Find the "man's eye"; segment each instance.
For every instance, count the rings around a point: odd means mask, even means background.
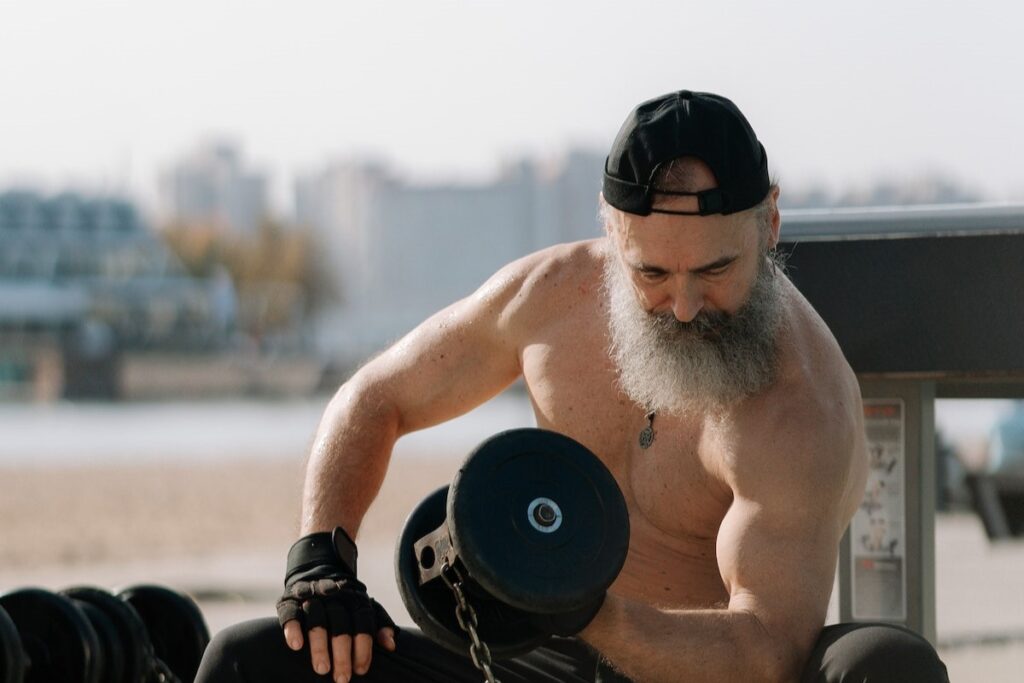
[[[665,277],[665,273],[661,271],[644,270],[640,270],[639,273],[641,279],[647,282],[656,282],[661,280]]]
[[[731,264],[727,264],[710,270],[703,271],[703,274],[707,276],[716,276],[724,274],[729,268]]]

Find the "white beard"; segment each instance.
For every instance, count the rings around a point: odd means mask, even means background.
[[[679,323],[672,313],[651,314],[641,306],[624,266],[610,249],[605,261],[604,284],[609,303],[610,354],[617,368],[619,385],[629,398],[645,410],[679,415],[717,412],[769,386],[775,379],[776,337],[780,316],[779,292],[775,280],[776,265],[769,257],[764,258],[747,302],[734,315],[701,313],[690,323]]]

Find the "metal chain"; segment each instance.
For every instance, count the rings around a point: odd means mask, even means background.
[[[495,677],[491,669],[493,663],[489,647],[480,639],[477,631],[478,621],[476,612],[468,602],[462,588],[464,578],[459,570],[445,561],[441,569],[441,577],[453,592],[456,602],[455,612],[460,628],[467,633],[470,639],[469,653],[475,667],[484,674],[486,683],[501,683]]]

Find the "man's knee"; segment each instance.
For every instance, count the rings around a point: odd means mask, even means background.
[[[288,648],[276,618],[267,618],[240,623],[222,630],[210,641],[194,683],[276,683],[283,680],[292,683],[321,683],[331,680],[329,676],[318,676],[313,669],[308,647],[296,652]],[[431,683],[478,680],[478,673],[467,658],[455,656],[429,640],[415,629],[402,629],[397,636],[398,651],[389,652],[379,647],[374,647],[370,672],[355,679],[367,683],[393,682],[410,683]]]
[[[931,644],[921,636],[905,628],[887,624],[838,624],[824,629],[813,651],[802,679],[803,683],[848,683],[852,681],[871,683],[899,682],[904,683],[925,682],[948,683],[948,673]]]
[[[281,655],[287,656],[286,647],[276,619],[271,618],[244,622],[227,628],[219,632],[211,641],[207,647],[195,683],[232,683],[253,680],[245,676],[244,669],[253,669],[252,665],[264,663],[279,649]]]

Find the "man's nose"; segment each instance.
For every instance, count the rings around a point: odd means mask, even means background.
[[[702,309],[704,301],[703,292],[697,283],[687,282],[685,279],[676,286],[673,296],[672,310],[676,319],[681,322],[691,322]]]

